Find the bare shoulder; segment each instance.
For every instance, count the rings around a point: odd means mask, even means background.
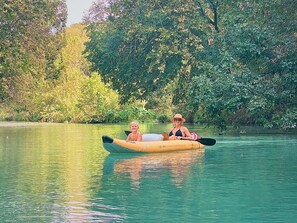
[[[183,126],[181,127],[182,131],[189,131],[187,127]]]

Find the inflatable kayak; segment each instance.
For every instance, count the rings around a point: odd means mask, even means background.
[[[152,141],[130,142],[126,142],[126,140],[124,140],[108,137],[110,136],[102,136],[103,145],[106,150],[111,153],[149,153],[177,151],[188,150],[201,149],[205,146],[204,145],[197,141],[193,140],[175,140],[159,141],[161,140],[156,141]]]

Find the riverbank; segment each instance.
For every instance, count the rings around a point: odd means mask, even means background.
[[[215,130],[215,127],[208,127],[201,124],[197,124],[187,123],[185,124],[188,128],[189,126],[190,131],[193,130],[193,131],[198,127],[201,132],[207,131],[207,132],[211,129],[211,133],[218,135],[250,135],[273,134],[297,134],[297,129],[288,129],[286,130],[274,128],[266,128],[259,126],[238,126],[236,127],[228,126],[226,131],[222,131]],[[41,126],[60,125],[106,125],[104,124],[88,124],[68,123],[62,123],[40,122],[25,122],[19,121],[21,122],[11,121],[0,121],[0,128],[27,127]],[[164,126],[164,125],[169,127],[166,128],[170,128],[170,123],[141,123],[141,125],[147,125],[156,126],[160,125]],[[116,125],[123,126],[128,124],[124,122],[122,123],[111,123],[107,125]],[[145,128],[146,129],[141,132],[145,133],[149,129]]]
[[[58,123],[52,123],[36,122],[21,122],[9,121],[7,122],[0,122],[0,128],[3,127],[26,127],[39,126],[47,124],[45,125],[51,125],[60,124]]]

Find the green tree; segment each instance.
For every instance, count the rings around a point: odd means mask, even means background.
[[[118,97],[117,93],[109,89],[108,85],[104,85],[99,77],[98,73],[92,73],[89,68],[89,63],[82,54],[85,48],[84,44],[88,39],[84,29],[86,27],[81,24],[75,24],[65,30],[65,40],[66,44],[62,51],[61,61],[57,61],[57,64],[62,64],[61,72],[58,79],[51,83],[52,89],[46,92],[43,92],[43,104],[38,108],[42,121],[61,122],[65,121],[74,122],[103,122],[108,111],[112,109],[117,110],[118,106]]]
[[[132,97],[140,99],[146,98],[153,92],[166,85],[171,81],[178,80],[182,82],[189,82],[191,78],[193,66],[196,62],[195,53],[202,51],[207,43],[209,30],[215,30],[218,25],[212,26],[213,22],[206,13],[200,14],[199,3],[192,1],[185,3],[178,1],[140,1],[136,2],[129,0],[121,0],[111,4],[112,13],[105,22],[92,23],[89,27],[90,42],[87,44],[88,58],[92,63],[92,69],[100,72],[104,81],[111,82],[114,88],[118,90],[121,94],[123,102]],[[210,9],[210,3],[205,4],[206,9]]]
[[[144,1],[120,0],[111,2],[110,7],[111,12],[106,20],[91,23],[88,28],[90,40],[87,46],[88,58],[92,64],[92,69],[101,72],[104,81],[111,82],[113,87],[121,93],[122,101],[126,101],[130,98],[150,99],[153,93],[169,85],[174,87],[173,103],[179,108],[188,111],[187,115],[196,120],[211,122],[224,126],[230,123],[249,124],[261,124],[269,127],[278,126],[285,128],[296,126],[296,24],[296,20],[292,19],[296,17],[295,0],[283,2],[275,0],[271,1],[209,1],[199,0],[185,2],[175,1]]]
[[[0,30],[1,28],[0,37],[0,102],[6,102],[14,111],[28,113],[32,116],[40,102],[40,97],[41,91],[46,91],[48,86],[45,79],[51,79],[56,78],[59,73],[59,67],[55,65],[55,62],[60,55],[60,51],[63,45],[63,37],[62,33],[65,27],[67,13],[65,0],[46,1],[42,0],[37,1],[29,0],[24,1],[18,0],[14,1],[8,0],[2,0],[0,10]]]
[[[277,1],[256,1],[252,3],[247,1],[235,2],[230,2],[221,5],[222,12],[221,17],[221,32],[215,35],[213,43],[206,52],[210,55],[220,55],[214,63],[207,59],[207,68],[198,73],[193,82],[188,95],[195,99],[191,101],[192,109],[202,111],[205,118],[212,119],[216,122],[225,125],[229,123],[250,124],[260,124],[269,127],[278,126],[284,128],[296,127],[296,88],[297,84],[296,73],[296,32],[297,26],[296,21],[289,19],[297,15],[292,8],[296,1],[288,1],[284,4]],[[201,78],[201,73],[205,75]]]

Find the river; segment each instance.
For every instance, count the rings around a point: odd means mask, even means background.
[[[239,222],[245,223],[260,222],[297,222],[297,135],[269,133],[260,130],[254,131],[243,129],[236,133],[220,135],[211,129],[189,124],[189,129],[205,137],[216,138],[217,144],[201,150],[152,154],[125,154],[111,155],[103,149],[101,138],[103,134],[119,138],[125,138],[124,131],[128,129],[128,124],[99,124],[95,125],[77,124],[55,124],[0,122],[0,222],[202,222],[207,223],[218,222],[222,223]],[[141,124],[140,132],[162,132],[170,129],[171,124]]]

